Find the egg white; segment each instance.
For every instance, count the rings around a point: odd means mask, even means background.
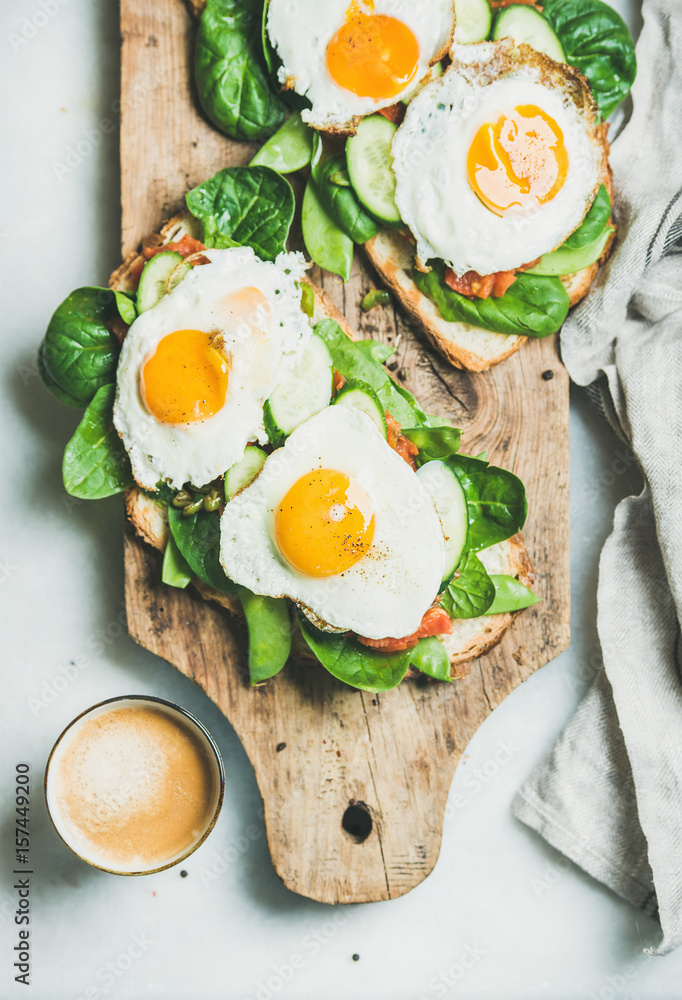
[[[282,86],[308,98],[313,106],[302,111],[302,119],[313,127],[325,130],[352,131],[360,118],[401,100],[416,88],[434,61],[446,52],[453,34],[455,22],[453,0],[377,0],[372,6],[372,13],[390,15],[406,24],[417,38],[420,51],[418,70],[410,84],[398,95],[382,100],[359,96],[339,86],[329,74],[326,64],[326,54],[329,43],[346,19],[351,0],[270,0],[267,18],[267,31],[271,43],[281,61],[277,77]]]
[[[270,454],[256,480],[226,504],[221,523],[221,562],[229,578],[258,594],[288,597],[313,612],[316,618],[337,629],[350,630],[369,638],[401,637],[418,630],[424,613],[437,595],[445,564],[445,544],[442,526],[431,496],[411,468],[389,445],[370,416],[355,408],[332,405],[295,428],[283,447]],[[372,545],[356,564],[339,575],[323,578],[309,577],[293,568],[279,551],[275,533],[276,510],[291,487],[306,473],[322,468],[338,470],[359,483],[373,501],[375,525]]]
[[[304,275],[305,261],[301,254],[282,254],[273,262],[261,261],[250,247],[204,251],[211,263],[194,267],[178,285],[155,306],[137,317],[125,337],[118,364],[114,424],[128,453],[137,484],[154,491],[160,480],[180,489],[187,481],[199,486],[209,483],[242,457],[247,442],[266,443],[267,437],[263,424],[262,406],[286,371],[293,367],[311,335],[310,326],[300,307],[301,293],[294,283]],[[144,404],[140,390],[140,374],[145,362],[166,335],[182,329],[195,329],[210,333],[221,331],[229,368],[227,393],[223,407],[209,419],[186,424],[170,424],[157,420]],[[254,336],[248,324],[231,316],[222,303],[229,294],[250,287],[258,288],[270,305],[269,318],[262,308],[255,321],[265,334]]]
[[[558,247],[581,222],[592,201],[604,172],[604,152],[596,131],[594,104],[578,82],[575,71],[523,45],[516,47],[510,38],[495,42],[452,46],[452,63],[444,75],[423,89],[411,102],[404,121],[396,133],[392,148],[396,178],[396,200],[401,216],[417,241],[417,259],[423,264],[434,257],[444,260],[459,276],[472,269],[483,275],[519,267]],[[470,145],[480,126],[523,104],[535,104],[553,118],[562,130],[569,161],[567,177],[559,192],[550,200],[527,209],[510,210],[500,217],[485,207],[468,182],[466,161]]]

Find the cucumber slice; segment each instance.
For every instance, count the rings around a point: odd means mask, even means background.
[[[224,485],[225,491],[225,497],[228,501],[240,490],[250,484],[260,471],[267,457],[266,453],[260,448],[256,446],[247,446],[242,459],[236,463],[226,472]]]
[[[141,274],[137,295],[137,304],[138,314],[146,311],[156,305],[167,293],[167,283],[171,274],[180,263],[184,262],[183,255],[175,251],[167,251],[158,254],[150,259],[145,265]]]
[[[492,36],[493,40],[498,40],[504,37],[512,37],[516,43],[524,43],[528,44],[538,51],[542,52],[558,62],[566,62],[566,57],[563,48],[549,21],[533,7],[524,5],[513,5],[503,9],[496,18]]]
[[[447,583],[459,565],[468,538],[468,511],[465,493],[457,476],[444,461],[434,460],[426,463],[418,469],[417,474],[432,497],[442,524],[446,542],[446,563],[442,583]]]
[[[168,294],[182,281],[189,271],[192,270],[192,265],[187,259],[183,258],[181,262],[176,265],[169,275],[166,285],[166,290]]]
[[[375,391],[366,383],[358,379],[347,381],[337,394],[334,400],[334,404],[354,407],[361,410],[371,417],[384,437],[387,437],[387,425],[384,410]]]
[[[313,333],[307,346],[294,369],[290,370],[266,402],[263,409],[264,425],[270,441],[275,447],[279,447],[290,433],[300,424],[330,404],[333,375],[332,359],[324,339]]]
[[[589,266],[599,259],[610,236],[613,231],[613,227],[608,227],[593,242],[577,249],[563,246],[552,252],[542,256],[539,263],[534,268],[530,269],[525,273],[549,276],[558,276],[572,274]]]
[[[454,36],[454,42],[460,44],[482,41],[488,37],[491,27],[492,15],[489,0],[457,0],[456,7],[456,24]]]
[[[393,169],[393,158],[391,152],[391,147],[397,126],[381,115],[372,115],[363,119],[359,125],[355,136],[348,139],[346,146],[347,165],[351,182],[360,201],[366,209],[379,220],[390,225],[396,225],[402,222],[395,201],[396,178]]]

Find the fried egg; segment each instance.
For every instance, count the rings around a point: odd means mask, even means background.
[[[301,112],[303,120],[316,128],[337,131],[353,131],[360,118],[399,101],[417,86],[433,63],[446,54],[454,31],[454,0],[324,0],[270,0],[267,18],[267,30],[269,39],[281,62],[277,77],[282,86],[308,98],[313,106]]]
[[[283,447],[270,454],[257,478],[226,505],[221,522],[221,562],[229,578],[258,594],[287,597],[298,603],[317,623],[371,638],[401,637],[416,631],[438,592],[446,560],[444,534],[432,498],[414,471],[388,444],[370,416],[352,407],[330,405],[294,430]]]
[[[201,487],[221,475],[242,456],[247,442],[267,442],[263,421],[263,405],[287,370],[293,367],[311,335],[308,321],[300,307],[301,294],[295,283],[304,274],[305,264],[302,254],[282,254],[273,262],[261,261],[250,247],[204,251],[210,262],[196,267],[160,302],[137,317],[125,337],[118,364],[114,423],[129,455],[135,480],[142,487],[153,491],[161,480],[178,489],[188,482]]]
[[[596,108],[586,83],[576,71],[508,38],[497,42],[452,46],[452,63],[444,75],[423,89],[411,102],[404,121],[394,137],[392,148],[396,178],[396,202],[402,218],[416,239],[418,260],[423,266],[431,258],[442,258],[459,276],[471,270],[484,275],[519,267],[558,247],[581,222],[593,200],[605,170],[605,154],[596,125]]]

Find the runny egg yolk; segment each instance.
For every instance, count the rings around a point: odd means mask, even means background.
[[[470,186],[486,207],[499,216],[512,207],[525,208],[551,200],[563,186],[568,172],[568,157],[562,132],[556,121],[540,108],[534,105],[517,106],[510,114],[502,114],[495,123],[488,122],[480,127],[470,146],[467,159],[467,173]]]
[[[226,358],[214,345],[215,335],[192,329],[182,329],[167,335],[160,340],[153,354],[148,357],[143,366],[140,379],[140,390],[144,403],[153,416],[162,423],[175,424],[196,422],[212,417],[224,406],[228,382],[228,363]]]
[[[361,559],[370,548],[374,533],[374,512],[370,498],[361,486],[345,474],[334,470],[322,469],[307,473],[292,486],[277,509],[275,521],[275,535],[280,552],[292,567],[308,577],[325,577],[343,573]]]
[[[404,22],[388,15],[374,13],[374,4],[354,1],[347,11],[346,19],[331,40],[327,48],[326,61],[329,74],[339,86],[360,96],[376,99],[387,99],[395,97],[405,89],[417,73],[419,61],[419,44],[413,32]]]

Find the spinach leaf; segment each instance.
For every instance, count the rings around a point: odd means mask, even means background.
[[[379,364],[383,364],[395,353],[395,349],[379,341],[375,341],[369,338],[354,341],[360,351],[367,354],[371,359]]]
[[[484,614],[488,615],[516,611],[536,604],[540,599],[522,583],[512,576],[499,574],[501,575],[490,575],[495,587],[495,597],[492,604]]]
[[[63,390],[54,380],[50,374],[44,359],[45,340],[44,339],[39,348],[37,356],[37,367],[40,378],[44,386],[61,402],[67,405],[77,408],[82,408],[81,402]]]
[[[452,619],[467,619],[476,618],[484,614],[493,603],[495,596],[495,586],[481,561],[473,551],[469,551],[463,557],[454,575],[441,598],[441,604]]]
[[[588,80],[597,103],[604,118],[608,117],[628,93],[635,78],[637,66],[634,45],[625,22],[613,8],[599,0],[543,0],[543,13],[550,21],[564,49],[567,62],[581,71]]]
[[[301,629],[304,639],[323,667],[336,678],[356,688],[373,692],[382,692],[390,690],[397,686],[405,676],[409,666],[412,650],[394,653],[386,653],[363,646],[354,639],[344,634],[326,634],[314,629],[302,620]]]
[[[377,394],[383,407],[391,413],[398,422],[411,427],[428,424],[428,418],[411,393],[396,384],[383,367],[378,358],[377,350],[370,341],[352,341],[334,320],[323,320],[315,325],[314,331],[325,340],[332,356],[334,367],[345,379],[359,379],[370,385]]]
[[[307,182],[302,202],[301,221],[303,241],[308,254],[317,265],[341,277],[344,282],[349,281],[353,258],[354,249],[352,240],[340,228],[321,202],[314,182],[309,178]]]
[[[99,389],[114,382],[120,346],[107,326],[122,311],[129,317],[131,308],[134,317],[135,308],[129,297],[106,288],[94,287],[82,287],[71,293],[60,305],[52,316],[39,351],[38,365],[44,384],[62,401],[74,406],[86,407]]]
[[[193,575],[189,566],[179,550],[173,536],[169,535],[164,554],[162,566],[162,582],[179,589],[185,589],[192,580]]]
[[[449,658],[442,641],[436,636],[420,639],[416,647],[411,650],[410,665],[427,675],[441,681],[451,682],[451,666]]]
[[[262,46],[263,0],[209,0],[200,20],[196,44],[195,75],[200,102],[207,116],[219,129],[232,138],[240,140],[264,140],[278,128],[287,113],[286,106],[277,94],[269,79]]]
[[[432,271],[426,273],[413,268],[412,277],[420,291],[434,301],[444,320],[451,322],[460,322],[504,334],[543,337],[557,332],[565,319],[569,308],[569,296],[558,278],[530,275],[522,272],[503,296],[484,299],[470,299],[449,288],[444,281],[445,264],[439,260],[431,260]]]
[[[611,200],[606,188],[603,183],[599,188],[596,196],[581,225],[565,240],[562,246],[571,249],[580,249],[596,241],[607,227],[611,212]]]
[[[271,168],[257,166],[225,168],[189,192],[186,197],[187,209],[202,222],[202,240],[209,248],[218,245],[218,238],[227,239],[229,243],[250,246],[263,260],[272,260],[284,250],[295,208],[293,191],[287,180]]]
[[[469,520],[468,547],[473,551],[479,551],[512,536],[523,527],[527,514],[527,502],[525,489],[521,481],[509,471],[492,466],[487,462],[461,455],[453,455],[446,461],[458,476],[466,496]]]
[[[403,428],[402,433],[419,448],[418,462],[419,466],[431,460],[444,460],[457,453],[460,445],[461,431],[446,424],[433,427]]]
[[[352,186],[348,183],[338,183],[347,180],[348,175],[345,151],[333,154],[327,151],[320,133],[316,131],[313,144],[311,175],[319,197],[323,205],[345,234],[355,243],[362,244],[377,234],[380,227],[362,206]]]
[[[277,674],[284,666],[289,656],[291,648],[291,628],[288,605],[285,599],[256,595],[244,587],[239,586],[235,589],[239,597],[246,620],[249,636],[248,659],[251,684],[255,685]]]
[[[120,492],[134,484],[127,454],[113,424],[113,407],[116,389],[115,384],[100,387],[95,394],[74,434],[65,447],[62,470],[65,489],[70,495],[83,499],[100,499]]]
[[[278,172],[287,174],[302,169],[309,164],[311,158],[313,143],[313,130],[302,121],[300,113],[294,111],[278,130],[259,150],[250,162],[251,167],[259,165],[270,167]]]
[[[194,574],[206,583],[225,593],[235,593],[235,586],[227,577],[220,563],[220,516],[218,512],[207,512],[202,509],[190,516],[184,516],[183,511],[170,506],[168,510],[170,530],[180,552]]]

